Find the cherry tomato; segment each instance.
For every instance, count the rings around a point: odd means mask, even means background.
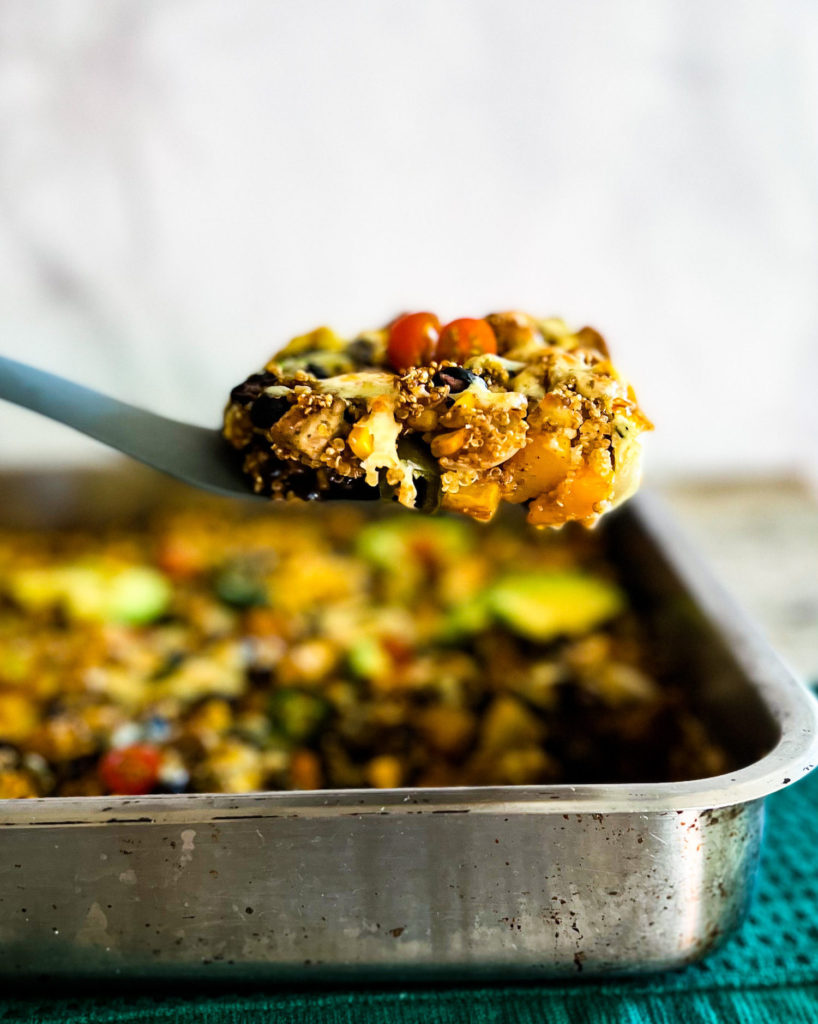
[[[474,355],[497,353],[497,343],[495,334],[486,320],[480,319],[461,318],[453,321],[444,327],[440,335],[437,351],[437,360],[449,360],[461,364]]]
[[[156,557],[159,567],[169,576],[173,579],[187,579],[197,574],[205,564],[206,553],[199,550],[195,543],[180,535],[173,535],[164,539],[159,546]]]
[[[155,786],[159,772],[162,755],[157,747],[147,744],[135,744],[127,747],[112,749],[101,758],[98,768],[99,778],[109,792],[124,795],[139,795],[149,793]]]
[[[440,330],[440,321],[436,315],[426,312],[421,312],[403,315],[390,326],[387,354],[391,365],[398,371],[405,371],[413,367],[429,364],[434,356]]]

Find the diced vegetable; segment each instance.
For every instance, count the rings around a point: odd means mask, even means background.
[[[198,785],[205,791],[209,789],[227,793],[236,793],[260,790],[265,783],[264,764],[262,754],[259,750],[242,742],[239,738],[226,737],[210,752],[207,760],[198,773]]]
[[[381,755],[371,760],[366,767],[366,775],[368,783],[375,788],[384,789],[397,788],[402,784],[403,772],[403,766],[399,758],[388,755]]]
[[[559,484],[551,495],[537,497],[530,505],[529,522],[534,525],[552,525],[563,522],[566,518],[583,522],[593,522],[600,505],[611,491],[612,474],[609,459],[594,459],[594,465],[584,465]]]
[[[250,564],[237,562],[225,566],[217,574],[214,581],[214,589],[220,599],[231,606],[242,608],[264,605],[268,603],[266,586],[264,582]]]
[[[310,739],[320,728],[330,713],[330,704],[322,696],[291,688],[282,688],[273,692],[270,698],[269,709],[271,720],[286,738],[296,742],[304,742]]]
[[[499,756],[494,763],[497,776],[501,783],[507,785],[534,785],[546,781],[548,774],[553,771],[553,762],[541,746],[533,745],[506,751]]]
[[[625,596],[615,584],[586,572],[545,571],[521,572],[503,577],[472,598],[455,606],[450,612],[440,633],[440,639],[453,640],[485,630],[493,620],[498,620],[515,633],[535,641],[546,642],[561,636],[576,636],[596,628],[625,609]]]
[[[538,433],[529,436],[526,445],[510,459],[507,465],[507,473],[513,482],[511,489],[506,493],[507,500],[516,503],[524,502],[550,491],[566,478],[571,468],[570,446],[564,437],[556,434]]]
[[[440,320],[432,313],[421,312],[405,315],[397,319],[390,327],[387,354],[390,363],[394,369],[403,372],[415,366],[427,364],[434,358],[440,329]]]
[[[460,487],[458,491],[444,494],[442,504],[444,510],[464,513],[481,522],[488,522],[493,516],[501,502],[501,489],[499,483],[492,481],[483,481]]]
[[[302,355],[309,352],[337,352],[344,348],[344,342],[330,327],[322,326],[306,334],[293,338],[278,354],[276,358],[287,358]]]
[[[154,681],[152,685],[152,693],[156,699],[169,698],[190,703],[211,696],[234,696],[240,693],[245,686],[244,669],[244,660],[241,647],[237,641],[227,640],[213,643],[196,654],[187,658],[176,667]]]
[[[301,749],[294,752],[290,762],[289,781],[291,789],[312,790],[321,788],[324,783],[320,760],[314,752],[308,749]]]
[[[28,738],[34,731],[38,722],[37,705],[23,693],[11,692],[0,692],[0,743],[18,743]]]
[[[314,387],[317,392],[324,394],[331,394],[348,401],[361,400],[368,400],[379,396],[395,394],[395,380],[392,374],[376,370],[365,370],[358,372],[346,373],[316,382]]]
[[[491,314],[486,319],[494,331],[498,344],[499,351],[506,352],[543,341],[534,318],[527,314],[519,311]]]
[[[15,599],[30,609],[43,609],[54,606],[62,606],[70,617],[80,620],[117,622],[137,625],[153,621],[165,612],[170,602],[172,591],[168,580],[163,574],[148,566],[113,567],[86,565],[64,565],[51,568],[33,568],[20,570],[10,579],[10,589]]]
[[[167,609],[171,595],[171,590],[167,580],[159,573],[148,567],[133,566],[119,571],[111,578],[106,601],[107,608],[104,616],[118,622],[137,624],[150,622],[157,618]]]
[[[565,572],[531,572],[507,576],[493,584],[485,596],[488,606],[499,619],[520,635],[543,643],[562,635],[573,636],[594,628],[623,611],[625,607],[625,597],[616,585],[600,578],[583,573]]]
[[[476,733],[477,718],[473,712],[456,706],[438,705],[423,710],[418,717],[418,729],[433,749],[449,756],[463,755]]]
[[[427,513],[433,512],[440,506],[441,496],[441,479],[440,470],[427,445],[415,437],[403,437],[398,444],[398,457],[410,467],[417,494],[415,507]]]
[[[473,356],[497,353],[497,340],[490,324],[484,319],[461,318],[448,323],[441,332],[436,356],[440,360],[449,360],[461,364]]]
[[[519,700],[509,695],[501,695],[494,699],[484,715],[480,731],[480,745],[483,750],[494,753],[521,747],[536,746],[544,739],[544,725],[541,718]]]
[[[357,552],[369,562],[381,568],[399,572],[407,560],[420,557],[426,559],[443,558],[448,559],[466,555],[472,545],[472,536],[463,523],[452,519],[418,519],[402,516],[367,525],[361,530],[357,540]]]
[[[438,639],[444,642],[454,642],[479,632],[489,627],[493,620],[491,609],[485,598],[485,591],[467,600],[454,604],[439,630]]]
[[[348,662],[350,670],[356,677],[366,680],[380,679],[388,675],[392,667],[392,660],[378,639],[367,635],[357,640],[350,649],[348,655]]]
[[[98,771],[101,782],[110,793],[125,795],[139,795],[148,793],[155,787],[159,774],[162,759],[160,750],[154,746],[146,744],[137,744],[127,747],[114,749],[107,752],[100,761]]]
[[[280,359],[279,364],[282,371],[287,374],[293,374],[300,370],[311,374],[319,379],[323,379],[349,373],[354,370],[355,364],[345,351],[332,351],[308,350],[297,355]]]

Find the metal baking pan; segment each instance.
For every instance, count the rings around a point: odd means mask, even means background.
[[[642,496],[606,521],[603,533],[635,600],[661,627],[668,653],[688,683],[700,712],[739,766],[728,775],[679,783],[329,792],[0,800],[0,971],[7,976],[239,977],[289,981],[526,978],[644,972],[681,966],[702,957],[736,926],[748,904],[759,859],[764,797],[804,776],[818,759],[816,703],[700,566],[653,500]],[[116,477],[6,475],[1,479],[6,520],[52,522],[90,508],[107,515],[136,499]]]

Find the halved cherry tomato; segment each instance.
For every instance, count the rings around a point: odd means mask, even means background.
[[[480,319],[462,318],[451,322],[443,328],[438,344],[437,360],[450,360],[461,364],[474,355],[497,353],[497,341],[493,330],[486,320]]]
[[[139,795],[149,793],[154,787],[158,778],[161,761],[161,753],[158,748],[149,744],[135,744],[127,747],[111,749],[101,759],[98,766],[99,779],[110,793],[125,795]]]
[[[440,331],[440,321],[436,315],[426,312],[420,312],[405,315],[398,318],[390,327],[387,354],[391,365],[398,371],[405,371],[413,367],[425,365],[431,362],[434,356]]]

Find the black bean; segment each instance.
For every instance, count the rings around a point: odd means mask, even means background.
[[[264,485],[265,492],[270,493],[280,491],[282,486],[289,489],[294,481],[306,477],[308,481],[308,486],[313,486],[315,481],[315,471],[291,461],[270,457],[261,464],[258,471]],[[257,443],[250,446],[256,450],[266,450],[266,443],[257,438]],[[302,481],[301,486],[305,486]]]
[[[375,345],[372,341],[365,338],[359,338],[352,341],[346,348],[346,354],[359,365],[364,366],[370,366],[375,364],[376,350]]]
[[[448,366],[438,371],[433,375],[432,382],[435,386],[448,386],[451,394],[458,394],[466,390],[472,383],[481,378],[469,370],[459,366]]]
[[[284,471],[279,474],[283,482],[284,492],[305,500],[311,501],[320,498],[320,492],[317,482],[315,470],[307,467],[302,467],[288,461],[284,465]]]
[[[372,487],[366,484],[364,478],[351,478],[338,475],[323,468],[318,471],[291,461],[271,458],[264,462],[260,471],[267,493],[275,492],[284,495],[288,494],[307,501],[342,499],[347,500],[377,500],[380,496],[378,487]]]
[[[233,388],[231,392],[231,401],[244,405],[248,405],[253,401],[268,387],[278,383],[276,375],[268,371],[252,374],[242,383]]]
[[[276,423],[289,409],[290,405],[286,398],[265,394],[261,394],[250,408],[250,419],[253,425],[260,429],[267,429]]]
[[[436,511],[440,505],[440,481],[431,479],[420,475],[414,476],[414,481],[416,492],[416,496],[414,507],[419,510],[428,513]]]
[[[352,478],[333,475],[329,483],[329,487],[323,497],[330,499],[359,500],[365,501],[370,500],[378,500],[380,496],[379,487],[367,485],[363,478]]]
[[[179,794],[186,791],[190,783],[190,779],[189,774],[183,770],[176,774],[165,779],[160,779],[155,788],[155,792],[166,794]]]
[[[327,369],[323,366],[314,362],[308,362],[305,367],[306,371],[318,379],[327,379],[330,375]]]
[[[267,593],[262,581],[250,566],[234,563],[222,567],[214,576],[213,587],[216,594],[224,603],[237,608],[245,608],[264,605],[267,601]]]

